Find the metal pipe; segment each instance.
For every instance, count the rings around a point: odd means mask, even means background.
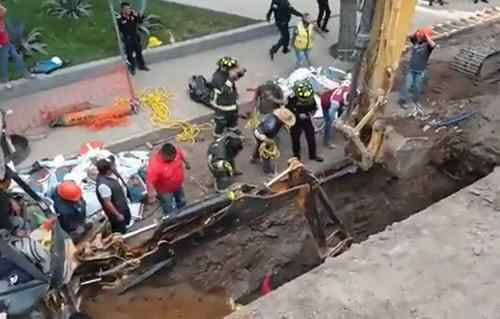
[[[101,282],[103,280],[102,277],[100,277],[86,281],[80,283],[80,287],[96,283]]]
[[[126,240],[130,238],[131,238],[148,231],[157,228],[160,224],[156,222],[155,223],[145,226],[134,231],[126,234],[121,237],[124,237],[122,238]]]

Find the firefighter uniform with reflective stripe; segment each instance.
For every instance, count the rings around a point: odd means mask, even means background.
[[[232,179],[236,171],[235,162],[235,158],[241,151],[243,149],[242,138],[234,133],[227,133],[216,140],[210,145],[207,153],[208,167],[215,179],[215,186],[217,191],[225,191],[232,183]]]
[[[238,131],[238,92],[236,89],[236,80],[230,78],[229,74],[229,70],[238,66],[238,62],[230,57],[224,57],[218,61],[218,68],[213,75],[212,80],[213,97],[212,98],[212,105],[216,110],[214,119],[215,121],[215,135],[220,136],[227,129],[234,131]]]

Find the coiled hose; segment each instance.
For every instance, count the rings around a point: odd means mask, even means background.
[[[275,160],[279,158],[280,156],[280,152],[275,142],[262,142],[260,146],[259,147],[259,154],[261,158],[271,160]]]
[[[151,123],[156,127],[162,127],[179,131],[176,137],[177,142],[195,143],[201,132],[205,130],[212,130],[212,125],[208,123],[199,125],[190,123],[190,122],[182,120],[177,120],[172,118],[172,105],[171,103],[173,95],[164,89],[160,88],[146,90],[140,94],[139,99],[143,108],[145,108],[150,114]]]

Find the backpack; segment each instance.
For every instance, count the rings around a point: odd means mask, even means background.
[[[65,65],[56,63],[51,60],[46,61],[37,62],[31,69],[30,67],[30,72],[34,74],[50,74],[55,71],[63,67]]]
[[[201,75],[192,76],[188,84],[189,94],[192,100],[198,103],[203,104],[207,106],[211,106],[210,102],[211,98],[211,91],[210,86],[205,77]]]

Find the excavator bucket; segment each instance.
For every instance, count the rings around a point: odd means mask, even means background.
[[[359,35],[360,39],[366,38],[367,34],[362,33],[371,30],[369,43],[361,57],[361,66],[358,70],[355,78],[361,92],[357,111],[352,113],[352,118],[345,123],[337,125],[337,129],[341,130],[351,141],[354,146],[358,164],[364,170],[370,169],[379,155],[385,136],[385,129],[384,124],[375,122],[383,114],[387,95],[392,89],[394,80],[407,39],[416,5],[416,0],[385,0],[371,2],[364,14],[363,24]],[[369,142],[362,140],[362,131],[371,127],[371,134]],[[359,115],[363,116],[357,120],[353,118]]]

